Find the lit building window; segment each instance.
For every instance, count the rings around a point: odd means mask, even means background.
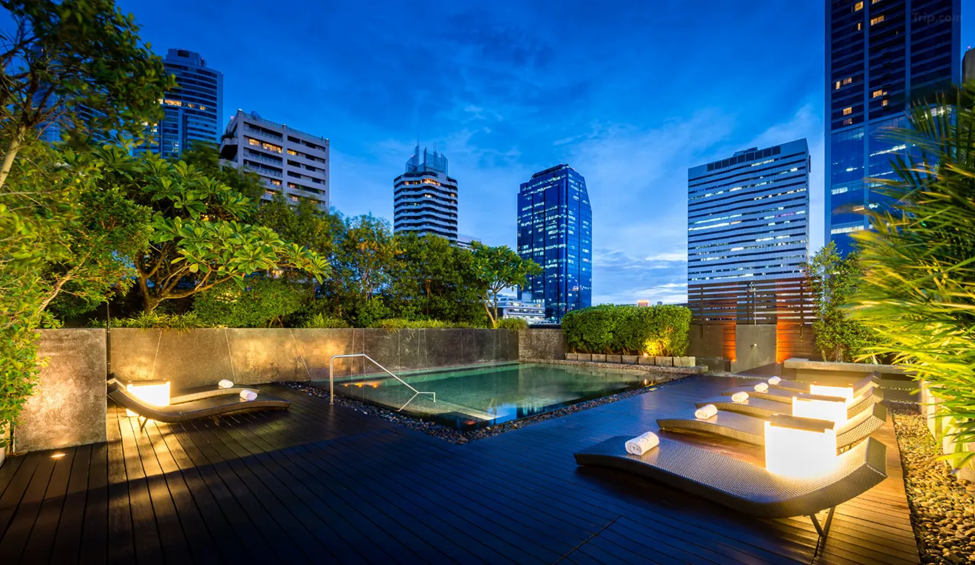
[[[835,85],[835,89],[837,89],[841,88],[841,83],[840,81],[836,81]]]
[[[862,1],[855,3],[853,11],[855,12],[859,11],[863,9],[863,3]]]
[[[888,105],[888,100],[885,99],[881,101],[881,106],[885,106],[884,107]]]
[[[852,125],[853,124],[853,120],[852,118],[848,118],[842,121],[844,126]]]
[[[872,98],[876,98],[882,96],[886,94],[884,90],[880,89],[881,90],[876,90],[872,92]]]
[[[850,115],[852,112],[852,107],[848,107],[843,109],[842,114],[843,116]]]
[[[884,21],[885,17],[884,15],[880,15],[870,20],[870,25],[872,26],[880,23]]]
[[[288,149],[287,152],[290,155],[297,156],[298,154],[298,152],[292,149]]]

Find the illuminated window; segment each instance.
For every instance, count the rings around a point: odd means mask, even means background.
[[[882,0],[871,0],[871,4],[875,4],[881,1]]]
[[[837,89],[841,88],[841,83],[840,81],[836,81],[835,85],[835,89]]]
[[[852,113],[852,107],[847,107],[842,110],[842,115],[846,116]]]
[[[292,149],[288,149],[287,152],[290,155],[297,156],[298,154],[298,152]]]
[[[852,125],[853,124],[853,120],[852,118],[848,118],[842,121],[844,126]]]
[[[881,15],[871,19],[870,24],[872,26],[876,24],[878,24],[884,21],[885,15]]]
[[[884,90],[880,89],[872,92],[872,98],[876,98],[884,95],[885,94]]]
[[[859,11],[863,9],[863,3],[862,1],[855,3],[853,11],[855,12]]]
[[[853,78],[851,77],[845,77],[847,78],[843,79],[843,83],[841,84],[845,85],[852,84],[853,82]]]
[[[862,22],[858,22],[857,25],[857,31],[863,30],[862,29]]]
[[[888,100],[884,99],[881,103],[881,106],[887,106],[888,104]]]

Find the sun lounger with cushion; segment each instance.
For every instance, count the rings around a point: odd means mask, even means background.
[[[121,383],[113,379],[107,382],[108,397],[121,406],[135,413],[143,419],[169,423],[178,423],[208,417],[216,417],[225,415],[257,410],[287,409],[290,405],[288,401],[266,397],[251,401],[243,401],[239,396],[241,391],[250,389],[221,389],[171,398],[169,406],[157,406],[146,403],[127,391]]]
[[[678,418],[658,419],[657,424],[663,430],[686,430],[713,434],[756,445],[764,445],[765,441],[764,432],[765,418],[724,411],[719,411],[717,415],[704,420],[693,418]],[[841,451],[864,439],[885,424],[887,417],[887,409],[881,404],[873,404],[871,410],[865,410],[844,423],[836,426],[836,435],[837,449]]]
[[[695,404],[699,408],[708,404],[714,404],[721,411],[737,412],[742,414],[764,418],[777,414],[792,415],[791,401],[785,402],[752,397],[750,392],[749,397],[745,402],[739,403],[733,402],[730,396],[721,396],[703,400]],[[881,401],[878,395],[868,393],[847,408],[847,418],[852,418]],[[831,399],[836,397],[823,397],[806,393],[797,393],[806,397]]]
[[[732,396],[739,392],[745,392],[751,397],[758,398],[786,403],[791,403],[793,397],[799,394],[808,394],[808,390],[804,391],[771,387],[766,392],[761,392],[755,391],[753,387],[746,386],[742,386],[727,390],[722,393],[723,396]],[[883,400],[883,391],[879,388],[871,386],[854,388],[853,400],[850,405],[859,404],[865,397],[871,395],[876,396],[879,400]]]
[[[872,437],[837,458],[837,463],[832,471],[822,476],[805,479],[790,478],[774,474],[761,467],[714,452],[661,437],[659,445],[641,456],[627,454],[624,447],[627,436],[616,436],[575,454],[577,464],[613,468],[649,479],[658,484],[678,489],[752,516],[767,518],[806,516],[811,519],[820,536],[816,551],[826,539],[836,506],[864,493],[886,479],[886,447]],[[828,509],[828,514],[823,525],[817,520],[816,513]]]

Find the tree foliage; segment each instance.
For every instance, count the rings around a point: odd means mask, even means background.
[[[284,318],[299,311],[310,298],[311,293],[308,287],[289,280],[257,276],[246,278],[246,287],[226,283],[199,295],[193,302],[193,311],[204,326],[212,327],[249,328],[284,327]]]
[[[176,86],[172,76],[165,73],[161,60],[141,40],[133,16],[122,14],[111,0],[4,0],[0,2],[14,22],[10,29],[0,31],[0,128],[6,146],[0,172],[0,188],[4,184],[20,148],[35,137],[38,126],[55,124],[77,132],[114,132],[135,139],[142,138],[146,123],[155,123],[161,115],[159,100],[167,89]]]
[[[834,243],[830,242],[817,253],[804,269],[806,280],[814,300],[814,315],[813,330],[817,346],[824,360],[838,362],[853,362],[869,346],[876,341],[876,336],[869,328],[851,317],[848,307],[851,303],[863,278],[863,273],[857,253],[851,253],[844,257],[839,254]]]
[[[959,446],[975,442],[975,111],[975,85],[969,84],[950,97],[940,96],[933,105],[917,103],[910,113],[910,130],[892,131],[890,136],[912,147],[911,154],[894,160],[895,179],[878,181],[892,205],[869,213],[874,230],[855,234],[866,275],[857,298],[856,318],[881,336],[881,341],[868,349],[868,353],[893,354],[895,361],[929,383],[931,392],[943,400],[941,417],[950,418],[955,424],[945,427],[952,440]],[[959,452],[952,457],[957,466],[973,458],[972,452]]]
[[[542,268],[532,261],[523,259],[507,246],[491,247],[474,241],[472,248],[473,265],[480,283],[478,290],[485,310],[492,327],[497,327],[498,319],[498,297],[501,291],[507,288],[525,285],[528,277],[542,274]]]
[[[409,319],[446,320],[457,323],[484,325],[486,321],[478,290],[480,285],[471,252],[452,245],[447,239],[431,235],[420,236],[409,233],[397,236],[399,241],[399,255],[395,258],[396,266],[391,291],[391,310],[394,316]]]

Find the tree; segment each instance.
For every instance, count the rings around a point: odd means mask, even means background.
[[[12,31],[0,31],[0,124],[6,146],[0,172],[0,188],[5,183],[18,153],[25,143],[34,137],[39,126],[57,123],[71,130],[108,133],[113,132],[138,140],[144,135],[145,123],[155,123],[161,115],[159,100],[165,91],[175,85],[172,75],[166,75],[161,61],[138,37],[139,29],[131,15],[123,15],[110,0],[3,0],[0,4],[7,9],[14,23]]]
[[[523,259],[507,246],[491,247],[474,241],[472,249],[474,269],[480,282],[479,294],[492,327],[497,327],[498,315],[497,311],[498,297],[499,293],[506,288],[525,285],[527,277],[542,274],[542,268],[532,261]]]
[[[336,276],[332,279],[333,285],[327,288],[327,298],[333,301],[335,313],[357,327],[367,327],[374,322],[388,317],[389,312],[382,293],[389,289],[399,248],[388,221],[369,215],[345,219],[344,228],[336,243],[332,263]]]
[[[150,313],[164,301],[190,297],[231,280],[243,287],[245,277],[256,272],[272,272],[295,269],[317,279],[328,273],[328,265],[314,252],[284,240],[271,229],[242,222],[255,215],[255,203],[230,187],[205,175],[203,171],[184,162],[172,163],[150,153],[135,159],[116,147],[102,150],[112,167],[113,178],[124,187],[131,200],[152,210],[151,230],[147,247],[135,260],[136,281],[142,296],[144,312]]]
[[[813,329],[817,347],[826,361],[853,361],[869,345],[874,341],[874,334],[862,324],[851,318],[847,306],[851,304],[863,276],[856,253],[850,253],[845,258],[839,255],[832,241],[817,253],[805,267],[805,276],[814,301],[815,318],[813,324]]]
[[[284,318],[300,310],[311,294],[307,286],[283,279],[276,279],[260,276],[246,278],[246,285],[243,289],[237,285],[225,283],[197,296],[193,303],[193,310],[202,324],[209,327],[251,328],[268,327],[284,327]]]
[[[391,307],[395,317],[406,319],[420,318],[455,323],[482,325],[486,322],[478,290],[480,284],[473,263],[473,257],[471,251],[458,248],[444,238],[428,234],[420,236],[412,233],[397,234],[398,246],[401,252],[398,257],[391,290]]]
[[[889,137],[912,148],[908,155],[893,160],[895,178],[877,181],[891,206],[868,212],[873,229],[855,234],[866,274],[856,301],[855,317],[878,334],[881,340],[870,348],[871,353],[894,355],[894,361],[928,383],[930,392],[942,400],[939,418],[950,418],[954,425],[944,427],[951,440],[961,446],[975,442],[975,111],[975,85],[969,83],[950,96],[941,95],[931,104],[918,101],[909,112],[910,129],[890,131]],[[975,456],[970,450],[948,455],[958,467]]]
[[[0,355],[0,447],[3,443],[3,429],[15,420],[32,390],[37,369],[35,329],[52,321],[47,311],[52,302],[67,295],[87,304],[98,304],[131,285],[132,262],[147,240],[149,228],[149,210],[128,200],[120,186],[110,181],[109,167],[99,154],[62,152],[41,143],[32,143],[22,149],[22,158],[15,161],[5,184],[0,190]]]

